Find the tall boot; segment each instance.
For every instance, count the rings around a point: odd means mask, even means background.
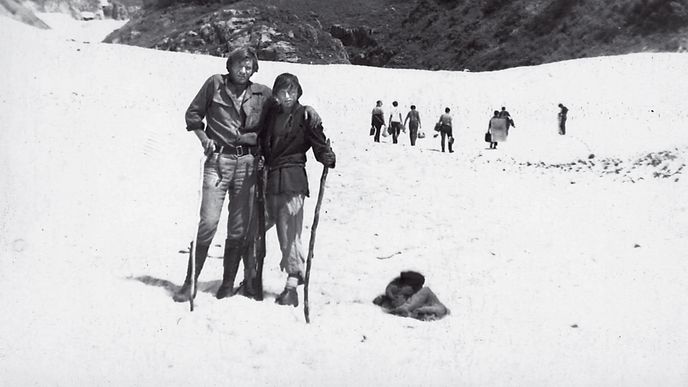
[[[223,279],[216,295],[217,299],[222,299],[231,296],[233,292],[234,283],[238,270],[239,264],[246,250],[245,246],[238,246],[235,241],[226,240],[223,261]]]
[[[189,257],[186,277],[183,285],[173,296],[174,301],[179,302],[188,302],[191,298],[191,257]],[[209,245],[197,245],[195,249],[195,279],[197,280],[200,274],[206,260],[209,248]],[[194,290],[193,298],[195,298],[197,291],[197,286]]]
[[[453,153],[454,152],[452,148],[453,148],[453,144],[454,142],[453,137],[450,137],[448,143],[448,149],[449,153]]]
[[[257,286],[256,282],[257,274],[257,268],[256,253],[254,244],[250,244],[242,256],[244,270],[243,295],[250,298],[259,299],[257,292]]]

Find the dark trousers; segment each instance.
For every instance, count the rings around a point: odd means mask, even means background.
[[[441,137],[441,148],[442,152],[445,152],[445,139],[447,136],[450,140],[448,142],[448,146],[449,152],[453,152],[452,147],[452,143],[451,139],[453,138],[452,132],[452,128],[447,126],[442,126],[441,131],[440,129]]]
[[[399,122],[391,122],[390,124],[390,128],[393,140],[393,143],[396,144],[398,143],[398,139],[401,129],[401,123]]]
[[[373,124],[375,130],[374,137],[374,142],[380,142],[380,137],[382,124],[381,122],[377,122]]]
[[[410,122],[409,125],[409,130],[410,142],[411,146],[415,146],[416,141],[418,133],[418,125],[413,123],[414,122]]]
[[[566,131],[566,125],[565,127],[566,122],[566,118],[561,118],[559,124],[559,134],[561,135],[565,135]]]

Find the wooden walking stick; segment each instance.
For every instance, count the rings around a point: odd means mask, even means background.
[[[266,245],[265,236],[266,232],[265,217],[265,172],[264,168],[259,168],[257,183],[257,208],[258,214],[257,219],[258,223],[257,227],[258,231],[257,240],[256,263],[256,274],[253,285],[255,299],[259,301],[263,301],[263,273],[264,261],[266,254]]]
[[[190,244],[189,256],[191,269],[191,277],[190,296],[189,300],[190,304],[190,311],[194,312],[194,295],[196,292],[197,283],[196,278],[196,249],[198,233],[198,223],[195,229],[193,240]],[[205,155],[200,161],[200,174],[198,188],[198,202],[196,214],[200,215],[202,203],[202,198],[204,175],[204,164],[207,158]]]
[[[322,202],[325,186],[326,179],[328,172],[328,168],[323,166],[323,171],[321,177],[318,197],[315,209],[313,223],[311,229],[311,234],[309,244],[309,250],[307,258],[307,262],[305,278],[304,295],[304,313],[306,322],[310,324],[309,311],[309,287],[310,271],[312,263],[315,240],[316,232],[319,220],[319,214]]]

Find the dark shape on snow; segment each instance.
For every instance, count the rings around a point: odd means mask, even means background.
[[[424,287],[425,279],[423,275],[417,272],[411,271],[404,271],[387,285],[385,293],[375,298],[373,303],[383,308],[386,312],[405,317],[409,317],[425,321],[439,320],[451,312],[443,305],[429,287]]]
[[[170,281],[165,279],[156,278],[148,275],[143,275],[134,277],[130,276],[126,279],[138,281],[149,286],[159,287],[165,289],[167,293],[172,296],[182,287],[179,285],[177,285]],[[203,283],[197,283],[198,291],[210,293],[214,293],[218,285],[219,281],[210,281]]]

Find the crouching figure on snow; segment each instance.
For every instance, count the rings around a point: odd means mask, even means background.
[[[449,314],[450,310],[443,305],[429,287],[424,287],[425,279],[423,275],[417,272],[411,271],[404,271],[387,285],[385,293],[375,298],[373,303],[381,307],[389,313],[405,317],[410,317],[421,320],[426,321],[438,320]]]

